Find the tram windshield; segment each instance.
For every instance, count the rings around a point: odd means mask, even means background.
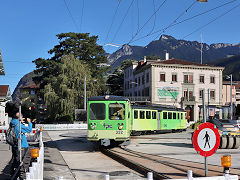
[[[90,119],[93,120],[104,120],[105,118],[105,104],[103,103],[91,103],[90,106]]]
[[[125,105],[122,103],[113,103],[109,104],[109,119],[112,120],[124,120],[125,118]]]

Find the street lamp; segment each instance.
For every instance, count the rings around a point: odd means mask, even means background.
[[[233,110],[232,105],[232,74],[228,75],[226,77],[228,80],[229,78],[231,82],[230,85],[230,118],[232,121],[232,111],[233,113],[232,108]]]

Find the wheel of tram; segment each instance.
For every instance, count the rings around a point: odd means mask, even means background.
[[[240,145],[240,138],[238,136],[234,136],[234,143],[233,147],[234,149],[238,149]]]
[[[227,137],[225,136],[221,136],[219,149],[226,149],[227,145]]]
[[[234,144],[234,140],[233,136],[229,135],[227,137],[227,147],[225,148],[230,149],[232,149]]]

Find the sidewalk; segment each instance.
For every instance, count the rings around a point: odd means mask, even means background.
[[[1,142],[0,145],[0,160],[1,158],[0,165],[0,179],[2,180],[6,180],[11,178],[10,173],[10,166],[9,166],[12,154],[8,144],[4,143]]]
[[[46,131],[43,131],[44,152],[44,180],[58,180],[60,176],[64,176],[64,180],[75,180],[74,176],[73,175],[68,166],[63,158],[56,145],[56,142],[52,141],[52,140]]]

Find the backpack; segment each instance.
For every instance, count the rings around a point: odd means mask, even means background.
[[[14,127],[10,124],[8,129],[7,130],[5,136],[6,134],[6,143],[12,146],[15,145],[17,145],[18,141],[18,140],[15,133]]]

